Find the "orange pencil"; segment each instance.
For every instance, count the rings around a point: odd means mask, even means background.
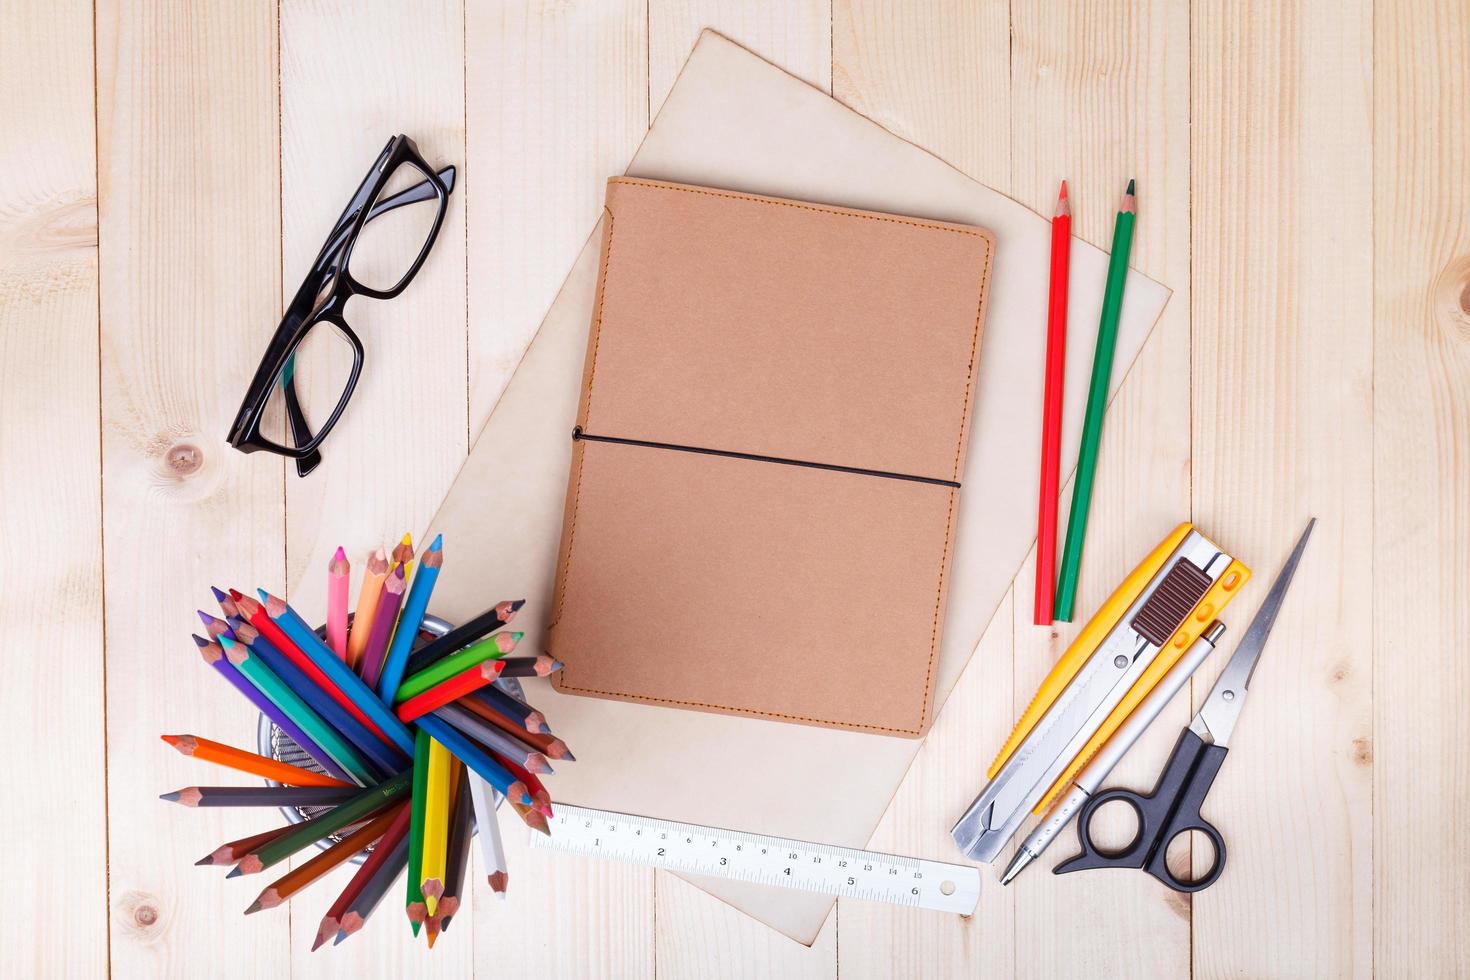
[[[187,735],[161,735],[161,739],[176,748],[181,754],[273,780],[287,786],[353,788],[354,784],[342,781],[326,774],[318,773],[200,737]]]
[[[359,666],[370,635],[381,591],[390,567],[384,550],[380,545],[368,559],[355,613],[349,632],[346,663],[360,673]]]

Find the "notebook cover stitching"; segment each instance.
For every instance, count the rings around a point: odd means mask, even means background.
[[[614,177],[608,183],[649,190],[676,191],[758,204],[789,207],[837,217],[856,218],[905,225],[931,231],[958,233],[982,239],[986,246],[970,358],[952,478],[957,481],[969,420],[976,358],[994,248],[992,239],[982,231],[811,204],[679,185],[660,184]],[[559,690],[689,707],[714,709],[752,716],[839,726],[855,730],[913,735],[922,735],[931,703],[933,674],[948,567],[956,490],[951,489],[931,634],[931,642],[919,719],[914,728],[898,728],[844,720],[826,719],[743,707],[576,686],[569,683],[570,663],[554,679]],[[599,275],[599,297],[594,319],[592,349],[582,423],[589,422],[613,241],[615,214],[607,207],[609,225],[602,266]],[[577,463],[577,480],[568,527],[567,554],[554,614],[548,628],[553,630],[560,621],[571,575],[585,451]]]

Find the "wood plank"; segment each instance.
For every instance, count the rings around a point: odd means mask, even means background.
[[[281,5],[282,301],[289,300],[344,205],[390,136],[406,132],[432,167],[456,163],[459,174],[437,242],[420,272],[401,296],[384,302],[361,296],[349,302],[346,317],[367,348],[363,375],[346,413],[323,447],[321,468],[304,480],[287,470],[289,574],[293,605],[315,622],[325,614],[325,565],[339,543],[347,547],[359,582],[369,551],[381,542],[390,547],[407,528],[417,540],[467,453],[466,313],[464,208],[470,181],[464,162],[463,9],[457,0],[360,4],[336,0],[291,0]],[[421,976],[463,976],[471,971],[471,930],[447,938],[427,957],[422,934],[416,943],[403,915],[401,883],[362,932],[329,953],[336,968],[365,975],[384,972]],[[346,868],[291,903],[293,971],[304,973],[317,963],[309,949],[321,918],[351,874]],[[456,556],[452,540],[445,545],[445,574],[465,574],[468,556]],[[310,364],[302,364],[296,376],[310,391]],[[420,226],[404,226],[388,232],[406,237]]]
[[[830,0],[798,0],[775,4],[754,0],[648,0],[648,102],[651,120],[656,116],[702,31],[711,28],[796,76],[830,93],[832,76],[832,13]]]
[[[1218,884],[1194,897],[1195,976],[1365,976],[1371,972],[1373,904],[1372,608],[1362,594],[1373,568],[1373,451],[1372,44],[1370,4],[1299,1],[1270,7],[1198,2],[1193,15],[1193,126],[1194,508],[1197,519],[1253,568],[1257,578],[1227,614],[1238,639],[1310,515],[1319,522],[1259,668],[1207,809],[1230,843],[1229,864]],[[1225,658],[1218,657],[1194,680],[1195,703],[1203,698]]]
[[[988,3],[937,8],[844,0],[833,7],[833,90],[836,97],[895,132],[932,151],[975,178],[1007,189],[1010,175],[1010,42],[1007,3]],[[1003,738],[1012,713],[1012,597],[1009,592],[874,836],[873,847],[946,860],[957,859],[947,828],[974,796],[990,752]],[[987,874],[976,915],[962,918],[853,902],[838,903],[841,976],[1013,975],[1014,971],[1014,892],[997,890]]]
[[[1434,3],[1385,2],[1375,5],[1374,44],[1373,380],[1374,464],[1373,536],[1374,736],[1356,751],[1374,762],[1374,962],[1385,975],[1470,975],[1470,941],[1462,922],[1470,903],[1470,825],[1464,810],[1470,795],[1470,712],[1464,650],[1470,624],[1465,598],[1470,586],[1470,327],[1470,8],[1456,0]]]
[[[831,68],[831,15],[828,0],[803,0],[795,3],[764,4],[748,0],[653,0],[648,6],[648,104],[655,117],[702,30],[710,28],[747,47],[794,74],[830,92]],[[811,948],[803,946],[751,922],[737,911],[696,891],[670,874],[657,873],[657,970],[660,977],[704,977],[727,974],[737,964],[749,976],[830,977],[836,974],[836,939],[830,923]]]
[[[25,912],[0,921],[0,944],[17,976],[102,976],[107,972],[106,798],[101,575],[101,506],[98,422],[97,253],[93,53],[90,3],[24,0],[10,10],[0,38],[0,130],[6,134],[0,153],[0,486],[4,486],[0,534],[26,557],[0,571],[0,627],[12,652],[0,692],[0,715],[30,722],[11,726],[9,785],[23,790],[5,790],[8,833],[18,842],[65,841],[61,848],[12,847],[7,873],[25,896]],[[77,666],[62,701],[52,696],[55,661]],[[47,945],[35,941],[37,923],[67,923],[64,941]]]
[[[471,181],[464,164],[463,12],[458,0],[438,0],[410,5],[381,0],[368,8],[342,0],[292,0],[281,7],[282,302],[293,294],[336,218],[388,139],[401,131],[413,138],[430,166],[459,165],[460,172],[436,246],[403,294],[386,302],[358,296],[347,307],[347,319],[366,347],[364,370],[348,409],[323,446],[321,467],[305,480],[288,471],[288,581],[306,586],[298,600],[303,614],[324,612],[324,569],[337,545],[345,545],[358,570],[377,544],[392,545],[406,529],[417,535],[428,523],[467,453],[466,310],[464,209]],[[305,364],[296,375],[309,395],[313,381]],[[446,543],[446,575],[454,569],[453,541]]]
[[[645,0],[579,4],[522,3],[470,3],[466,9],[467,160],[475,199],[468,210],[471,435],[478,434],[601,213],[606,178],[623,172],[648,127]]]
[[[107,707],[112,971],[119,976],[197,976],[203,964],[225,963],[242,974],[280,975],[288,968],[286,918],[238,915],[254,892],[192,866],[192,861],[221,842],[260,829],[261,814],[189,810],[160,803],[154,795],[202,780],[201,768],[158,743],[159,731],[193,732],[236,744],[251,745],[256,718],[239,696],[201,663],[187,634],[199,628],[193,610],[209,601],[208,585],[278,580],[282,569],[282,466],[268,458],[234,453],[223,439],[280,311],[276,11],[267,5],[136,5],[103,0],[96,8],[100,267],[102,454],[107,656]]]
[[[471,432],[477,435],[601,213],[606,178],[623,171],[647,128],[646,9],[641,0],[597,4],[471,3],[466,8],[467,153],[471,200],[468,206]],[[478,971],[487,976],[649,976],[654,971],[654,874],[648,869],[573,860],[527,847],[525,827],[511,814],[502,814],[511,885],[504,903],[477,893],[473,909]]]
[[[924,147],[975,179],[1005,190],[1011,185],[1010,3],[1000,0],[944,5],[897,5],[876,0],[836,0],[833,11],[832,89],[834,96],[891,131]]]
[[[1010,674],[1012,663],[1014,589],[1004,597],[967,670],[963,673],[870,843],[872,849],[953,862],[961,860],[949,834],[952,818],[968,807],[995,749],[1008,732],[1014,710]],[[1015,889],[1001,889],[988,869],[982,869],[981,897],[974,916],[964,917],[850,901],[839,902],[840,977],[1014,977],[1017,967],[1015,905]]]
[[[1014,195],[1043,214],[1053,212],[1060,178],[1069,178],[1074,234],[1109,249],[1119,202],[1128,179],[1137,178],[1140,204],[1131,265],[1176,290],[1107,415],[1081,575],[1076,621],[1049,629],[1033,625],[1034,551],[1017,580],[1015,608],[1016,704],[1027,704],[1045,674],[1099,605],[1134,565],[1189,513],[1190,436],[1189,409],[1189,21],[1185,6],[1156,0],[1121,3],[1072,2],[1017,2],[1012,9],[1012,139]],[[1014,882],[1019,974],[1043,977],[1078,975],[1181,976],[1189,970],[1189,904],[1142,875],[1103,874],[1049,875],[1045,870],[1076,851],[1075,831],[1067,829],[1042,861]],[[1189,715],[1186,698],[1170,707],[1111,779],[1116,785],[1148,786]],[[1098,311],[1072,309],[1068,342],[1093,349]],[[1064,488],[1057,547],[1060,552],[1071,487]],[[1078,929],[1076,923],[1104,921],[1108,929]]]

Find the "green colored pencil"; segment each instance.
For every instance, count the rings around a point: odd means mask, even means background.
[[[265,844],[244,856],[228,877],[257,873],[281,862],[325,837],[357,822],[383,808],[409,790],[413,772],[405,771],[378,785],[368,788],[349,801],[315,818],[300,823],[288,833]]]
[[[376,783],[378,779],[356,750],[349,744],[292,690],[257,656],[247,647],[222,634],[218,640],[230,663],[327,753],[330,758],[366,787]]]
[[[1136,212],[1135,182],[1130,179],[1117,217],[1096,344],[1062,562],[1058,578],[1054,617],[1056,621],[1069,622],[1073,617],[1079,571],[1099,451],[1102,425],[1107,404]]]
[[[452,655],[445,658],[406,678],[397,689],[395,703],[400,704],[466,670],[471,669],[490,659],[498,659],[513,651],[524,634],[520,632],[501,632],[475,643]]]
[[[421,874],[423,853],[429,760],[431,739],[426,731],[417,729],[414,758],[410,824],[408,839],[408,876],[406,910],[414,935],[417,936],[427,914],[427,906],[421,890]]]

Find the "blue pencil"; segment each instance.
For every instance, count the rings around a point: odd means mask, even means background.
[[[436,716],[429,714],[416,719],[418,726],[439,742],[468,767],[509,799],[517,799],[523,805],[530,805],[534,802],[524,784],[517,781],[513,775],[454,727]]]
[[[339,765],[312,739],[229,662],[219,644],[194,634],[193,638],[205,661],[213,667],[298,746],[334,777],[350,782],[363,783]]]
[[[408,758],[413,756],[414,736],[389,708],[381,702],[371,688],[326,645],[295,611],[282,600],[262,591],[266,613],[312,662],[350,699],[364,712],[385,736]]]
[[[385,656],[377,689],[379,697],[384,704],[393,704],[434,588],[443,558],[442,547],[442,534],[439,534],[422,557]]]
[[[393,748],[387,745],[322,689],[252,626],[246,622],[232,623],[237,640],[249,646],[276,675],[328,724],[333,728],[376,769],[379,778],[394,774],[406,766],[404,760],[396,757]]]

